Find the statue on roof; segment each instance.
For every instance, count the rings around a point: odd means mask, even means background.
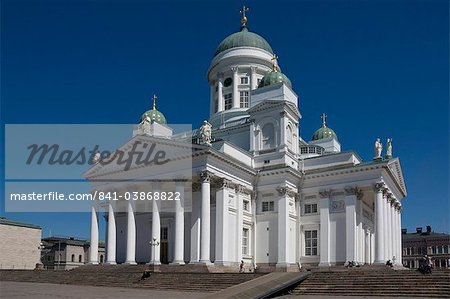
[[[212,137],[212,126],[208,121],[204,120],[203,124],[200,129],[200,133],[202,141],[202,143],[209,146],[211,145]]]
[[[392,156],[392,138],[388,138],[387,141],[387,145],[386,158],[391,158]]]
[[[382,148],[382,144],[380,140],[380,138],[377,138],[375,142],[375,154],[374,158],[376,159],[381,158]]]

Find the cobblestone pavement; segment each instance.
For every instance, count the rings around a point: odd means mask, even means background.
[[[91,299],[102,298],[113,299],[134,298],[139,299],[143,298],[150,299],[157,298],[166,299],[173,298],[179,299],[201,298],[207,293],[191,292],[164,291],[145,289],[127,288],[105,287],[84,286],[56,284],[20,282],[0,281],[0,299],[48,299],[52,298],[63,299]]]

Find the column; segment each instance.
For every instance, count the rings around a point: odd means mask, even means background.
[[[289,264],[288,260],[289,256],[289,202],[288,189],[285,187],[276,188],[279,196],[278,201],[278,258],[276,266],[278,268],[287,268]]]
[[[98,263],[98,240],[99,236],[98,227],[98,221],[96,209],[93,205],[91,208],[91,233],[90,237],[89,262],[91,264],[97,265]]]
[[[256,71],[257,67],[251,66],[250,69],[250,84],[251,90],[253,90],[257,88],[257,84]]]
[[[216,101],[214,95],[215,87],[213,82],[210,86],[210,115],[215,114],[213,113],[218,112],[215,109]]]
[[[151,264],[156,265],[160,265],[160,241],[161,243],[160,236],[161,232],[160,215],[160,200],[152,200],[152,233],[151,246],[152,251],[151,258]],[[155,185],[153,189],[154,193],[160,192],[158,185]]]
[[[388,249],[389,247],[389,259],[392,261],[394,254],[395,256],[394,247],[394,233],[393,216],[392,212],[393,212],[392,200],[392,196],[391,194],[388,198],[388,225],[389,233],[388,237],[389,243]]]
[[[201,221],[200,217],[201,211],[201,200],[198,195],[200,188],[195,185],[193,187],[193,192],[194,192],[192,200],[191,221],[190,236],[191,240],[190,241],[190,263],[198,263],[200,259],[200,233]]]
[[[219,76],[218,83],[218,111],[223,111],[224,109],[223,92],[223,78],[220,74]]]
[[[239,78],[238,75],[238,67],[236,66],[231,68],[233,72],[233,90],[232,94],[233,98],[233,108],[239,108],[240,106],[240,99],[238,91]]]
[[[346,188],[345,191],[345,202],[346,224],[346,261],[356,261],[357,259],[356,255],[357,255],[357,234],[356,211],[356,188]]]
[[[375,261],[375,235],[373,229],[373,227],[370,233],[370,264],[373,264]]]
[[[202,180],[201,187],[201,224],[200,228],[201,228],[200,236],[201,240],[200,251],[200,263],[210,263],[210,179],[211,175],[208,171],[203,171],[200,175]]]
[[[115,216],[113,206],[111,202],[108,206],[108,232],[107,253],[107,259],[106,263],[109,264],[116,264],[116,229]]]
[[[364,263],[368,265],[369,264],[371,263],[370,258],[370,232],[366,229],[364,233],[365,241],[365,252]]]
[[[229,223],[228,212],[228,201],[230,181],[222,179],[220,188],[216,193],[216,235],[215,258],[215,265],[228,265],[232,263],[229,260],[228,254],[229,246],[228,237],[229,233],[228,228]]]
[[[184,188],[184,182],[177,182],[175,191],[180,193],[180,200],[175,200],[175,241],[174,260],[172,264],[177,264],[179,265],[184,264]]]
[[[379,264],[383,264],[386,262],[384,252],[384,201],[382,192],[384,187],[384,183],[377,183],[374,185],[375,199],[374,197],[375,207],[375,247],[376,245],[375,252],[375,263]]]
[[[330,228],[329,207],[329,198],[331,193],[328,189],[327,191],[323,191],[319,193],[320,197],[319,203],[320,209],[320,261],[319,266],[330,266],[330,237],[329,232]]]
[[[384,229],[384,253],[385,261],[389,260],[393,257],[391,256],[390,255],[389,248],[390,244],[389,233],[389,218],[388,201],[387,194],[388,190],[385,188],[383,191],[383,195],[384,213],[383,217]]]
[[[400,236],[399,241],[400,245],[399,243],[400,249],[400,254],[398,260],[401,266],[403,264],[402,261],[402,253],[401,255],[402,249],[402,235],[401,235]],[[399,226],[400,234],[401,234],[401,209],[401,205],[399,205],[398,212],[398,216]]]
[[[129,201],[127,205],[127,238],[126,259],[126,264],[136,264],[135,258],[136,250],[136,227],[134,211],[133,202]]]
[[[398,222],[397,213],[396,209],[397,201],[394,201],[392,206],[392,210],[393,228],[393,254],[396,258],[396,264],[398,264],[399,255],[398,248]]]
[[[242,259],[242,245],[243,223],[243,191],[244,187],[239,185],[235,190],[237,212],[236,210],[237,216],[237,230],[236,235],[237,241],[236,239],[237,249],[237,255],[236,253],[237,260],[239,263]]]
[[[365,239],[363,225],[362,220],[363,222],[363,203],[360,197],[357,203],[358,213],[359,215],[357,225],[358,240],[359,240],[357,249],[358,251],[357,255],[358,261],[360,263],[364,262],[364,243]]]

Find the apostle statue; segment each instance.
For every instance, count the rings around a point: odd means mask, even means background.
[[[93,164],[97,164],[100,160],[101,159],[101,155],[99,151],[96,151],[93,158],[92,159],[91,163]]]
[[[212,126],[208,121],[204,120],[203,124],[200,129],[200,136],[201,134],[202,143],[209,146],[211,145],[212,137]]]
[[[140,124],[140,127],[144,134],[145,133],[150,133],[150,128],[151,120],[149,116],[147,115],[145,115]]]
[[[391,158],[392,156],[392,138],[388,138],[387,141],[387,147],[386,156],[387,158]]]
[[[380,140],[380,138],[377,138],[376,142],[375,140],[375,156],[374,158],[376,159],[381,158],[382,148],[382,144]]]

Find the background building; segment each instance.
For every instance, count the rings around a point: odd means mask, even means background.
[[[49,237],[42,239],[42,263],[44,264],[44,268],[48,269],[67,270],[83,265],[89,261],[89,252],[90,242],[86,240],[82,240],[71,237]],[[98,258],[99,262],[104,263],[105,255],[104,243],[99,244]]]
[[[411,268],[418,268],[420,259],[425,254],[429,255],[432,259],[436,268],[446,268],[450,267],[450,234],[432,232],[431,226],[427,226],[426,231],[422,231],[422,227],[418,227],[414,233],[407,233],[407,229],[402,229],[402,242],[403,262],[404,266]]]
[[[41,227],[35,225],[9,220],[0,216],[0,269],[34,269],[40,261],[41,233],[42,231]]]

